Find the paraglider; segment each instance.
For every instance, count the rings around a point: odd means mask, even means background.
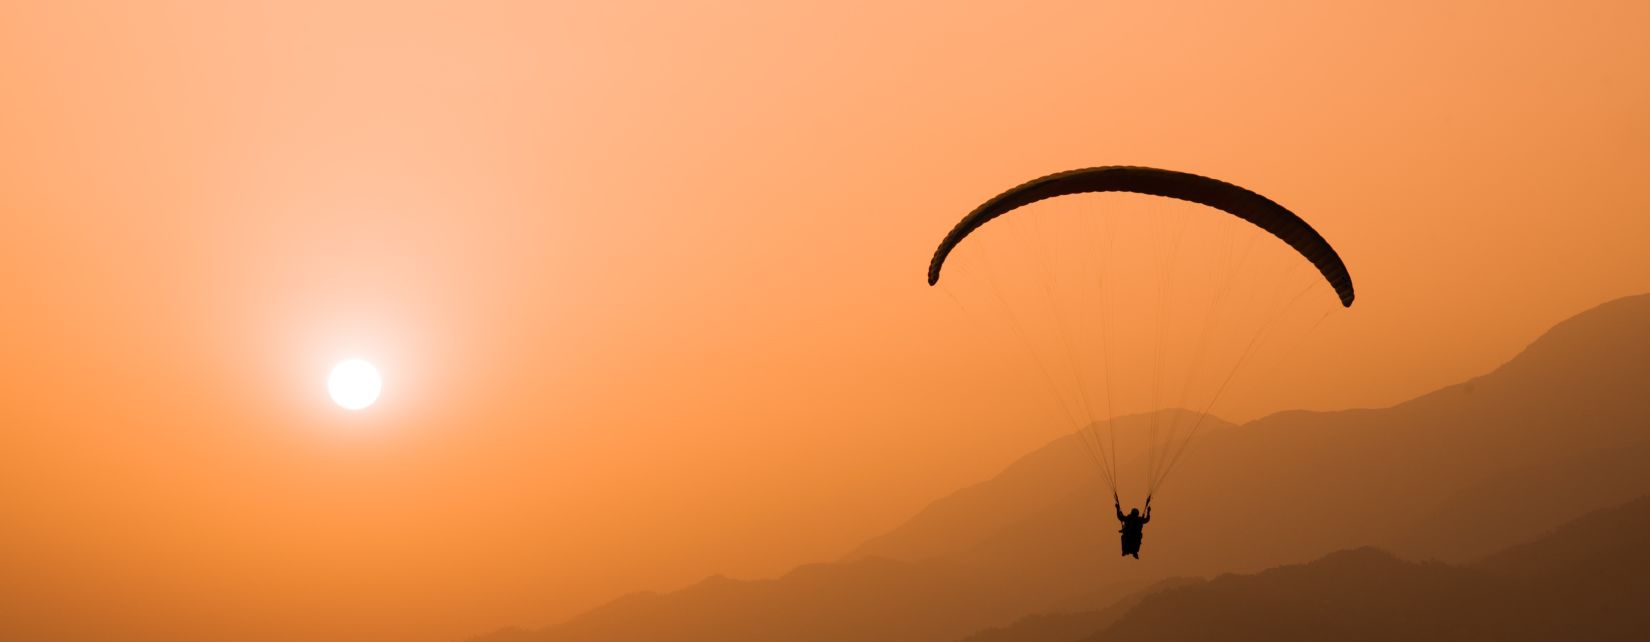
[[[948,232],[928,262],[927,283],[938,286],[956,254],[975,246],[964,284],[981,290],[969,302],[967,292],[950,292],[966,312],[1002,317],[1013,335],[1025,343],[1112,494],[1124,555],[1138,558],[1144,527],[1151,517],[1150,499],[1173,471],[1237,371],[1273,340],[1295,332],[1286,321],[1299,315],[1314,328],[1311,291],[1327,285],[1343,309],[1354,303],[1355,291],[1346,264],[1322,235],[1295,213],[1267,197],[1230,183],[1186,172],[1131,166],[1104,166],[1055,173],[1020,184],[979,205]],[[1118,500],[1120,435],[1144,443],[1132,452],[1142,462],[1145,509],[1124,514]],[[1115,194],[1073,213],[1066,204],[1032,205],[1082,194]],[[993,221],[1004,230],[981,242],[982,228]]]
[[[1143,528],[1151,519],[1151,497],[1147,497],[1145,504],[1145,511],[1143,516],[1139,508],[1132,508],[1129,514],[1125,515],[1121,510],[1120,500],[1114,494],[1114,508],[1117,520],[1120,522],[1121,546],[1122,555],[1139,559],[1139,553],[1143,539]]]

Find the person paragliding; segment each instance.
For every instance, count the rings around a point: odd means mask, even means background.
[[[961,309],[986,326],[996,317],[1006,334],[1024,343],[1057,406],[1113,496],[1123,555],[1138,558],[1152,503],[1204,427],[1219,423],[1206,420],[1239,371],[1276,342],[1307,331],[1337,308],[1351,307],[1356,297],[1351,274],[1335,248],[1299,215],[1266,196],[1218,179],[1177,171],[1135,166],[1099,166],[1054,173],[1022,183],[982,203],[955,224],[930,256],[926,277],[932,287],[944,282]],[[1147,501],[1125,513],[1117,496],[1120,474],[1136,474]],[[1328,286],[1334,297],[1307,296]]]
[[[1132,508],[1129,514],[1125,515],[1121,510],[1120,502],[1114,493],[1114,508],[1116,512],[1116,517],[1122,525],[1119,531],[1121,535],[1121,550],[1123,556],[1131,556],[1139,560],[1139,551],[1142,543],[1144,526],[1151,520],[1151,499],[1149,495],[1146,501],[1144,514],[1137,508]]]

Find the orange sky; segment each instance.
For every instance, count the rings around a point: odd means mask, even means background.
[[[1650,291],[1650,118],[1650,5],[1640,2],[1381,2],[1354,3],[1082,2],[1030,10],[1010,4],[678,3],[432,3],[8,2],[0,10],[0,494],[0,631],[8,639],[447,640],[509,624],[544,624],[630,590],[676,588],[713,572],[755,578],[834,555],[1065,430],[1048,405],[991,351],[971,352],[972,332],[922,274],[932,247],[961,214],[1008,185],[1066,167],[1121,163],[1173,167],[1249,185],[1300,212],[1337,246],[1357,279],[1359,302],[1310,336],[1290,375],[1222,405],[1237,420],[1282,408],[1385,405],[1492,368],[1553,322],[1612,297]],[[356,354],[376,361],[387,377],[380,405],[353,415],[330,406],[322,384],[330,364]]]

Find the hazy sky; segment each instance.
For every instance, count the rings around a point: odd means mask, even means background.
[[[1012,3],[720,3],[9,2],[0,7],[0,591],[0,631],[9,639],[446,640],[512,623],[545,624],[632,589],[674,589],[713,572],[756,578],[834,556],[1067,429],[997,352],[976,351],[954,305],[922,280],[929,252],[955,219],[1008,184],[1069,167],[1131,163],[1182,169],[1249,185],[1300,212],[1337,246],[1358,281],[1359,303],[1314,331],[1287,375],[1222,406],[1238,420],[1281,409],[1386,405],[1493,368],[1554,322],[1609,298],[1650,291],[1650,72],[1650,6],[1642,2],[1381,2],[1080,2],[1031,8]],[[353,414],[330,405],[323,385],[328,367],[351,355],[374,360],[386,376],[380,404]]]

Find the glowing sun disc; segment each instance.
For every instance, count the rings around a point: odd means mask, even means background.
[[[382,380],[377,370],[372,364],[360,359],[350,359],[337,364],[332,370],[327,383],[327,387],[332,400],[341,407],[351,410],[363,409],[373,404],[379,396],[382,388]]]

